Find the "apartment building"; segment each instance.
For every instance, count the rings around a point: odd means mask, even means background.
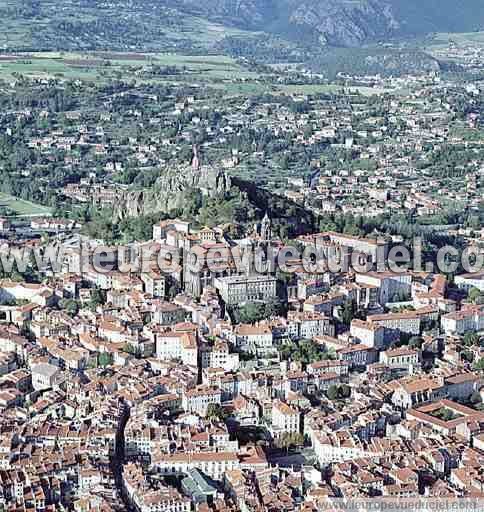
[[[287,324],[289,336],[296,339],[306,338],[307,339],[311,339],[316,336],[326,335],[327,336],[334,336],[335,332],[335,326],[331,318],[321,313],[304,311],[300,312],[294,311],[290,311],[288,314]]]
[[[458,311],[446,314],[441,317],[441,327],[447,335],[460,335],[469,332],[478,332],[484,330],[484,306],[480,305],[481,306],[468,306]]]
[[[412,278],[411,274],[405,273],[379,272],[371,272],[367,273],[356,273],[356,283],[364,284],[374,286],[378,288],[378,300],[379,304],[384,305],[390,302],[397,302],[402,299],[410,297],[411,291]]]
[[[252,301],[266,301],[277,297],[277,279],[269,275],[262,275],[246,276],[232,275],[234,276],[220,277],[214,280],[214,286],[219,292],[226,305],[234,305],[241,304]]]
[[[273,350],[273,335],[272,330],[267,324],[258,324],[254,325],[246,324],[240,324],[235,327],[232,337],[231,337],[234,344],[239,350],[253,354],[266,354]]]
[[[191,469],[195,468],[217,481],[222,480],[226,472],[238,469],[240,468],[240,463],[236,453],[228,451],[219,452],[207,451],[208,452],[185,453],[165,454],[161,454],[152,458],[152,466],[162,474],[167,475],[176,475],[185,474]]]
[[[351,323],[350,330],[351,336],[355,338],[365,345],[379,350],[385,347],[385,328],[381,325],[357,319],[353,319]]]
[[[381,326],[390,331],[400,332],[412,335],[419,335],[421,328],[421,317],[416,312],[408,311],[409,312],[392,313],[377,315],[372,315],[367,318],[367,321],[371,324]]]
[[[150,272],[144,273],[140,276],[144,286],[144,291],[154,297],[159,298],[165,298],[166,283],[166,279],[164,275],[157,271],[151,270]]]
[[[200,385],[195,388],[185,391],[182,396],[182,406],[185,411],[198,414],[201,416],[206,416],[208,409],[210,405],[221,405],[221,390],[210,386]]]
[[[468,292],[470,289],[475,288],[483,292],[484,292],[484,271],[479,273],[471,273],[460,275],[455,276],[454,283],[460,288]]]
[[[392,350],[383,351],[380,355],[380,362],[386,365],[391,367],[406,368],[415,368],[419,363],[420,355],[419,351],[413,350],[406,347],[403,347]]]
[[[196,366],[198,361],[198,353],[197,342],[194,334],[187,332],[177,332],[172,331],[168,332],[159,332],[153,333],[156,345],[156,357],[161,360],[168,360],[179,359],[185,364]]]
[[[272,409],[272,425],[271,429],[274,437],[279,437],[287,433],[292,434],[299,433],[300,427],[300,415],[297,410],[285,403],[277,399],[273,404]]]

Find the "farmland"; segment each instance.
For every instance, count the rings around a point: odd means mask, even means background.
[[[429,43],[430,48],[439,48],[448,46],[450,42],[452,42],[458,45],[471,45],[480,47],[484,47],[484,32],[480,31],[481,32],[457,33],[438,33],[433,36],[430,45]]]
[[[9,80],[19,74],[31,78],[46,78],[79,79],[99,82],[106,81],[118,77],[120,73],[123,78],[135,78],[141,82],[168,82],[172,81],[197,80],[204,82],[226,78],[241,79],[257,78],[257,73],[245,70],[231,58],[219,56],[193,56],[169,54],[138,54],[136,57],[130,53],[91,52],[81,53],[37,52],[0,56],[0,78]],[[161,67],[171,67],[177,73],[171,74],[167,72],[160,76],[154,76],[148,72],[155,65]]]
[[[9,195],[4,193],[0,193],[0,208],[7,212],[7,216],[17,217],[42,216],[47,216],[51,214],[51,209],[47,207]]]
[[[21,76],[32,79],[80,80],[97,83],[106,83],[113,80],[129,80],[141,84],[168,84],[208,86],[220,90],[229,95],[249,96],[267,93],[284,94],[304,94],[337,93],[341,90],[341,86],[332,84],[307,84],[295,85],[278,83],[272,79],[275,74],[257,72],[228,56],[216,55],[186,55],[170,53],[93,52],[30,52],[5,55],[0,55],[0,79],[11,81]],[[382,94],[388,90],[365,87],[351,87],[364,95]]]

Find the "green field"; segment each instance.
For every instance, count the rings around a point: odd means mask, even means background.
[[[0,207],[7,208],[13,212],[14,212],[14,216],[22,216],[26,217],[31,216],[47,216],[51,215],[51,209],[47,207],[24,200],[4,193],[0,193]]]
[[[265,75],[246,69],[231,57],[220,55],[197,56],[168,53],[86,52],[32,52],[6,56],[0,55],[0,78],[9,81],[20,75],[31,78],[55,78],[68,80],[77,79],[102,83],[118,77],[126,80],[130,79],[140,83],[151,83],[208,86],[222,90],[229,95],[240,95],[247,96],[266,93],[301,94],[338,93],[343,87],[339,85],[286,85],[273,83],[264,79]],[[176,68],[177,73],[155,76],[148,73],[154,66],[168,66]],[[357,91],[365,95],[381,94],[392,91],[382,89],[363,87],[351,87],[350,91]]]
[[[119,72],[123,78],[134,78],[139,82],[198,82],[203,83],[212,82],[218,82],[222,79],[250,80],[258,78],[259,74],[244,69],[232,58],[219,55],[193,56],[168,53],[136,54],[131,53],[103,52],[76,53],[72,52],[63,53],[53,52],[35,52],[4,56],[0,55],[0,78],[11,80],[18,74],[32,78],[50,78],[79,79],[100,82],[107,81]],[[152,65],[163,66],[173,66],[179,69],[177,74],[149,78],[134,74],[134,70],[140,68],[149,69]]]
[[[347,87],[331,84],[327,85],[323,84],[320,85],[317,84],[313,85],[278,85],[277,88],[285,93],[304,94],[338,93],[343,90],[347,93],[359,93],[366,96],[383,94],[386,92],[393,92],[393,91],[380,88],[362,87],[364,86],[352,87],[354,86]]]

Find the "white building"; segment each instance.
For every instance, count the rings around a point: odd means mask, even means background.
[[[375,458],[382,457],[384,453],[375,449],[370,446],[366,448],[358,438],[345,431],[340,431],[333,433],[316,432],[311,435],[314,450],[321,465],[325,465],[330,463],[350,461],[361,458]]]
[[[403,273],[382,272],[356,273],[356,283],[371,285],[377,287],[379,291],[378,296],[378,301],[382,306],[390,302],[397,302],[402,298],[410,297],[411,293],[411,288],[412,278],[411,274]]]
[[[56,366],[46,363],[41,363],[33,366],[31,370],[32,372],[32,385],[35,391],[41,391],[46,390],[52,388],[57,384],[61,374],[61,370]]]
[[[247,324],[240,324],[235,327],[232,341],[239,350],[253,354],[263,355],[273,350],[273,333],[269,326],[260,324],[253,325]]]
[[[406,347],[402,347],[392,350],[388,350],[380,354],[380,361],[390,367],[406,368],[411,371],[419,364],[419,360],[420,356],[419,351],[413,350]]]
[[[272,430],[274,437],[277,437],[288,433],[290,434],[299,433],[300,429],[300,416],[299,412],[287,404],[278,400],[273,403],[272,410]]]
[[[185,332],[168,332],[160,333],[149,333],[155,338],[156,346],[156,355],[159,360],[170,360],[177,359],[188,365],[197,366],[198,358],[198,353],[197,342],[194,334]]]
[[[478,332],[484,330],[484,306],[468,306],[461,310],[443,315],[441,319],[441,327],[447,335],[460,335],[469,332]]]
[[[235,275],[215,279],[214,285],[218,290],[222,298],[227,305],[234,305],[252,301],[266,301],[277,297],[277,280],[274,276],[268,275],[240,276]]]
[[[474,273],[466,274],[455,276],[454,282],[459,288],[463,289],[468,292],[470,289],[475,288],[484,293],[484,272],[479,273]]]
[[[288,333],[290,337],[299,339],[303,338],[307,339],[311,339],[316,336],[326,335],[327,336],[334,336],[335,332],[335,327],[330,318],[321,313],[305,311],[300,312],[290,311],[288,314],[288,321],[287,325],[288,329]]]
[[[385,329],[383,326],[357,319],[353,319],[350,328],[350,334],[364,345],[380,350],[385,346]]]
[[[187,471],[195,467],[208,476],[218,481],[223,479],[225,472],[240,468],[240,463],[236,453],[227,451],[221,452],[205,452],[185,453],[163,454],[152,459],[153,466],[163,474],[170,475],[177,475],[189,472]]]
[[[201,416],[206,416],[209,406],[213,404],[216,405],[221,405],[221,390],[217,388],[202,385],[184,392],[182,398],[182,407],[187,412],[199,414]]]

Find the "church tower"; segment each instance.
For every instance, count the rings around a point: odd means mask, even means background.
[[[262,218],[261,227],[261,239],[265,241],[266,241],[270,240],[271,236],[271,222],[269,217],[268,216],[267,212],[266,212],[263,219]]]

